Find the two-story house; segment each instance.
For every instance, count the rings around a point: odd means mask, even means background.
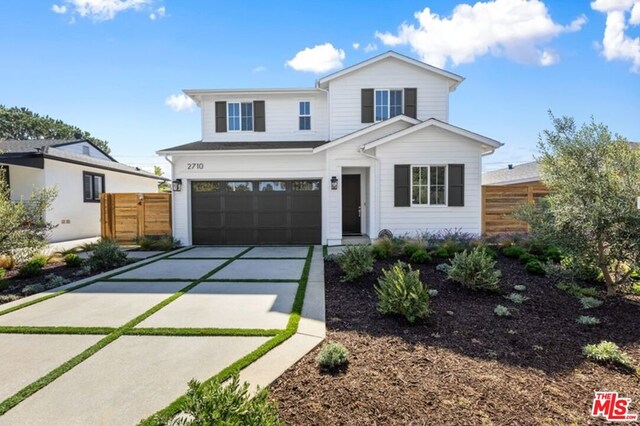
[[[345,235],[368,235],[374,238],[384,229],[397,235],[457,228],[479,235],[481,228],[481,157],[493,153],[502,143],[449,124],[449,95],[464,80],[460,76],[393,52],[388,52],[317,80],[315,87],[305,88],[228,90],[224,89],[183,91],[201,108],[203,140],[158,151],[171,162],[174,183],[173,226],[175,236],[187,244],[341,244]]]

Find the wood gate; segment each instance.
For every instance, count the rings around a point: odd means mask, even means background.
[[[171,198],[171,193],[104,193],[100,195],[101,217],[101,233],[102,237],[116,240],[121,243],[134,243],[138,237],[145,236],[172,235]]]
[[[482,186],[482,232],[491,235],[507,233],[523,233],[528,232],[528,227],[527,223],[516,220],[512,215],[513,212],[519,205],[536,202],[541,198],[547,195],[548,191],[545,185],[538,182],[529,184],[498,186]]]

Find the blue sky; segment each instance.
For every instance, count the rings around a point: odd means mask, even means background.
[[[592,116],[632,140],[640,141],[640,39],[640,0],[546,1],[497,0],[453,10],[461,2],[443,1],[280,1],[276,2],[145,0],[4,0],[0,2],[0,51],[4,60],[0,72],[0,104],[20,106],[64,120],[109,141],[114,156],[121,161],[146,168],[165,163],[154,155],[155,150],[200,139],[200,117],[198,109],[176,111],[164,102],[186,88],[212,88],[312,86],[321,73],[295,70],[302,66],[284,65],[303,49],[330,43],[334,67],[348,66],[390,49],[416,58],[429,60],[467,78],[451,97],[450,122],[504,142],[505,146],[484,161],[487,169],[530,160],[540,131],[550,126],[547,110],[582,121]],[[605,31],[623,31],[624,41],[617,37],[604,38]],[[428,7],[422,21],[414,15]],[[498,28],[490,38],[485,28]]]

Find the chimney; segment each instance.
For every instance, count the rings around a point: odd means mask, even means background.
[[[78,140],[82,139],[82,133],[78,133],[80,132],[76,133],[75,132],[74,137],[77,141]]]
[[[513,164],[509,164],[508,167],[509,170],[512,170],[513,168]]]

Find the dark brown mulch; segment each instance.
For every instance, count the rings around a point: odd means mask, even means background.
[[[516,260],[500,258],[497,267],[502,270],[501,294],[474,293],[446,280],[445,274],[435,270],[436,262],[420,266],[422,280],[429,288],[438,289],[438,295],[432,299],[433,314],[424,324],[409,326],[400,318],[383,316],[376,311],[377,296],[372,288],[381,269],[391,262],[378,262],[373,274],[357,283],[340,283],[340,270],[332,261],[325,264],[328,339],[344,344],[350,351],[349,365],[346,372],[334,375],[320,373],[315,365],[316,349],[291,368],[271,386],[271,397],[278,402],[281,415],[287,424],[304,425],[371,424],[458,425],[483,424],[507,425],[562,424],[588,424],[601,422],[588,416],[595,390],[614,390],[631,399],[633,412],[640,411],[640,380],[632,375],[587,361],[581,354],[582,346],[604,340],[614,341],[640,365],[640,305],[636,299],[622,297],[609,300],[600,308],[584,311],[576,299],[559,290],[546,278],[528,274]],[[523,294],[531,299],[519,306],[503,298],[517,284],[527,285],[527,289]],[[578,315],[592,315],[602,319],[602,325],[592,328],[576,324]],[[495,316],[493,309],[497,304],[520,309],[517,314],[509,318]]]

